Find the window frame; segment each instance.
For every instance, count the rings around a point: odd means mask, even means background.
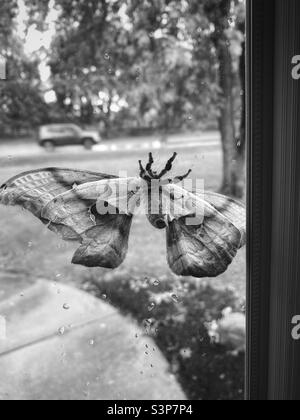
[[[247,151],[248,178],[247,197],[248,226],[247,273],[247,333],[246,400],[300,400],[300,375],[294,373],[300,370],[300,342],[292,341],[292,315],[300,314],[300,270],[299,247],[300,217],[300,191],[298,182],[300,169],[300,125],[299,119],[300,109],[300,82],[294,81],[291,75],[293,54],[300,53],[300,0],[247,0]]]

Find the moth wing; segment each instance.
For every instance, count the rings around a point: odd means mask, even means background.
[[[246,245],[246,211],[245,204],[229,197],[224,196],[220,194],[212,192],[205,192],[204,195],[205,201],[212,205],[215,208],[224,216],[229,220],[230,220],[232,224],[238,228],[241,233],[241,242],[240,246],[241,248]]]
[[[50,168],[25,173],[8,181],[0,190],[0,203],[7,205],[18,205],[30,211],[44,223],[51,230],[66,240],[77,241],[81,243],[81,247],[74,255],[73,263],[91,266],[101,266],[109,268],[114,268],[122,263],[126,255],[128,244],[128,239],[132,220],[132,216],[116,214],[98,214],[95,199],[85,199],[76,193],[76,187],[96,183],[102,180],[112,180],[116,177],[103,174],[65,169]]]
[[[178,185],[171,183],[162,187],[162,213],[167,215],[170,220],[179,219],[186,216],[191,216],[197,214],[198,219],[203,217],[205,209],[205,205],[204,196],[194,194]]]
[[[117,179],[103,180],[89,183],[74,187],[74,190],[79,197],[86,200],[96,200],[99,209],[102,210],[103,206],[103,203],[112,208],[118,209],[119,214],[120,213],[131,215],[135,214],[135,209],[140,203],[142,192],[142,180],[139,178],[115,178]],[[104,210],[106,214],[105,208]]]
[[[168,262],[173,272],[178,275],[198,277],[198,278],[209,277],[216,277],[226,271],[228,267],[232,262],[241,246],[245,241],[245,229],[243,225],[243,217],[242,215],[245,210],[242,205],[232,200],[222,196],[211,193],[205,193],[205,198],[203,218],[202,223],[197,223],[197,218],[195,218],[195,224],[190,224],[189,218],[197,215],[193,214],[170,220],[167,229],[167,240]],[[237,220],[234,219],[237,212]]]
[[[95,226],[85,231],[81,236],[81,246],[75,253],[72,262],[73,264],[77,264],[89,267],[100,267],[114,269],[121,265],[125,259],[127,254],[129,237],[132,220],[132,216],[122,214],[112,215],[108,214],[106,215],[95,215]]]

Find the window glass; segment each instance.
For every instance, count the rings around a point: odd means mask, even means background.
[[[57,0],[38,2],[21,1],[0,5],[0,53],[2,66],[0,85],[0,202],[0,399],[153,399],[238,400],[244,398],[245,312],[246,267],[245,254],[245,6],[242,0],[108,1]],[[51,140],[38,144],[36,131],[46,124],[50,133],[75,136],[81,126],[88,135],[83,144],[56,144]]]

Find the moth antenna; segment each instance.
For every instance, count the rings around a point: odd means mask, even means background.
[[[173,163],[177,157],[179,155],[175,152],[171,158],[169,160],[166,165],[165,169],[160,173],[158,177],[160,178],[162,177],[172,170]]]
[[[146,170],[152,178],[153,176],[154,178],[155,174],[152,170],[152,167],[154,163],[153,154],[151,153],[149,153],[149,162],[146,167]]]
[[[192,172],[192,169],[190,169],[185,175],[181,176],[177,176],[174,180],[173,182],[176,183],[182,182],[184,180],[189,177],[189,176]]]

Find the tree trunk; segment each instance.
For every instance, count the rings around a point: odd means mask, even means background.
[[[225,35],[224,38],[220,39],[217,44],[219,61],[219,71],[221,94],[220,100],[221,102],[220,110],[219,127],[221,134],[223,153],[223,181],[221,189],[221,192],[227,195],[236,196],[237,190],[237,176],[236,172],[237,166],[237,149],[234,116],[233,83],[233,78],[232,59],[226,37]]]
[[[241,97],[242,102],[241,109],[241,118],[239,139],[237,145],[237,151],[236,186],[237,190],[235,195],[239,198],[242,198],[245,194],[246,173],[245,168],[246,146],[246,65],[245,67],[246,59],[246,55],[245,53],[246,49],[246,45],[245,40],[242,45],[242,54],[240,60],[240,77],[242,94]]]
[[[220,97],[220,108],[219,127],[221,135],[223,152],[223,181],[221,189],[222,193],[239,198],[244,197],[245,175],[244,165],[245,157],[245,97],[242,95],[242,117],[240,135],[240,139],[236,139],[234,103],[234,90],[235,74],[233,66],[233,60],[230,49],[230,43],[226,32],[229,28],[228,18],[231,12],[232,0],[206,0],[204,10],[209,20],[213,23],[215,28],[212,39],[216,49],[219,63],[219,83],[221,92]],[[240,61],[241,84],[242,84],[243,95],[245,95],[245,51],[243,46],[243,55]]]

